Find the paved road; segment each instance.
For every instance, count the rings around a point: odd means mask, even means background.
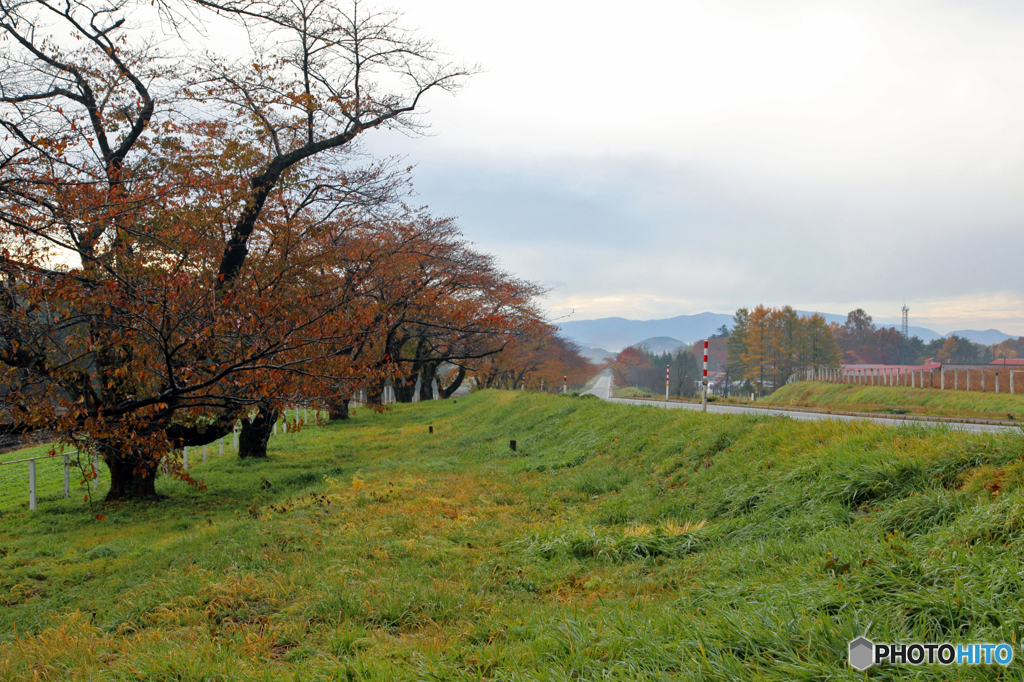
[[[594,386],[589,390],[580,394],[583,395],[592,394],[604,400],[609,400],[611,397],[611,377],[607,375],[604,375],[599,377]]]
[[[908,418],[896,418],[841,415],[789,410],[779,410],[771,408],[733,405],[718,405],[711,403],[707,408],[709,413],[722,414],[758,414],[787,417],[799,420],[814,420],[833,419],[843,421],[851,421],[862,420],[892,426],[911,424],[921,424],[927,426],[946,425],[954,429],[975,432],[1019,432],[1021,427],[986,424],[978,424],[955,422],[941,422]],[[682,409],[700,411],[701,404],[647,400],[621,399],[611,397],[611,376],[602,376],[586,394],[593,394],[604,400],[616,403],[659,407],[669,409]]]

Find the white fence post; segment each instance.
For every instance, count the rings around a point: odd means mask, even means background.
[[[36,510],[36,459],[30,459],[28,463],[29,467],[29,506],[30,510]]]
[[[219,448],[219,455],[217,456],[223,457],[224,442],[224,438],[227,436],[223,436],[218,440]]]

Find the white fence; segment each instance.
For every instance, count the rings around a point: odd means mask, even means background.
[[[71,469],[83,463],[71,460],[80,453],[76,451],[4,461],[0,461],[0,509],[8,509],[24,502],[27,493],[28,509],[35,512],[41,495],[57,499],[70,499],[71,487]],[[284,410],[280,419],[284,433],[288,432],[289,412],[294,410],[293,424],[307,424],[311,413],[315,421],[322,414],[319,410],[306,407],[293,406]],[[97,492],[98,485],[107,477],[106,468],[100,466],[99,458],[95,456],[82,467],[93,493]],[[182,462],[184,468],[188,470],[190,451],[200,446],[183,447]],[[223,456],[227,435],[215,441],[218,455]],[[234,450],[238,450],[239,427],[236,423],[231,436]],[[201,446],[202,462],[208,461],[211,444]],[[275,421],[273,434],[277,434],[279,424]],[[56,497],[59,490],[62,494],[60,498]]]
[[[1016,394],[1024,371],[1016,369],[1014,365],[979,365],[946,364],[927,366],[887,365],[866,366],[848,365],[841,367],[819,367],[799,369],[787,380],[786,384],[803,381],[816,381],[851,385],[928,388],[943,390],[966,391]]]
[[[48,480],[58,480],[62,468],[63,499],[70,499],[70,484],[72,463],[71,458],[79,454],[77,452],[58,454],[54,456],[46,455],[3,462],[0,462],[0,466],[5,467],[18,464],[27,464],[27,487],[29,510],[35,510],[37,506],[38,493],[40,480],[40,468],[38,462],[43,461],[49,463],[63,463],[60,468],[44,464],[42,468],[42,477]],[[96,488],[99,477],[98,458],[94,457],[90,463],[91,470],[89,475],[92,488]],[[0,485],[0,506],[15,496],[12,485]],[[6,475],[2,479],[9,479]],[[56,486],[45,486],[51,488]]]

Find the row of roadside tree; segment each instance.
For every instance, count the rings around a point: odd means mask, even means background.
[[[543,289],[502,270],[493,258],[470,247],[453,222],[410,204],[410,172],[394,160],[369,156],[359,142],[373,130],[419,131],[425,97],[457,89],[477,69],[452,61],[429,40],[403,28],[399,16],[355,0],[337,3],[232,2],[216,0],[83,0],[60,4],[29,0],[8,5],[1,14],[0,89],[0,410],[0,436],[14,437],[44,429],[88,459],[97,454],[111,471],[110,499],[154,496],[158,463],[168,457],[173,475],[198,484],[174,459],[182,447],[212,443],[241,423],[240,454],[260,457],[282,406],[294,403],[328,407],[334,417],[345,418],[351,398],[362,393],[376,406],[386,385],[403,401],[430,396],[435,381],[444,397],[467,381],[477,386],[512,385],[526,376],[556,380],[573,364],[576,376],[588,370],[572,346],[559,339],[535,303]],[[233,24],[252,41],[249,46],[209,39],[210,27]]]

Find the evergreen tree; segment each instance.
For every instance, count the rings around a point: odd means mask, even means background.
[[[726,367],[727,374],[732,378],[738,379],[744,377],[746,369],[741,358],[746,351],[746,327],[750,312],[745,308],[741,308],[736,311],[733,320],[733,326],[727,338],[728,361]]]

